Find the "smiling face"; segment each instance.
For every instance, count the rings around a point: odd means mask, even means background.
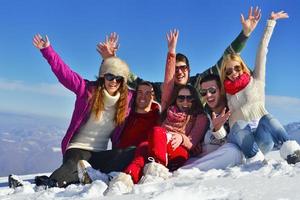
[[[181,112],[189,112],[192,106],[194,100],[191,93],[189,89],[185,88],[184,88],[182,89],[178,92],[178,94],[176,100],[176,104],[177,106]]]
[[[200,93],[203,99],[212,110],[214,110],[218,108],[221,104],[221,93],[220,89],[217,84],[215,80],[210,80],[212,81],[203,82],[200,87],[201,87]]]
[[[188,81],[189,75],[189,66],[187,66],[187,64],[183,61],[179,61],[175,63],[177,64],[176,65],[174,79],[175,83],[179,85],[186,85]]]
[[[151,109],[151,105],[154,97],[153,94],[153,88],[151,86],[145,85],[140,85],[139,87],[138,85],[136,100],[136,112],[141,113],[147,112]]]
[[[237,80],[235,79],[239,78],[239,76],[243,74],[243,70],[241,64],[238,62],[234,60],[230,60],[226,65],[225,69],[225,73],[226,77],[230,79],[232,81]]]
[[[117,92],[121,85],[121,82],[117,81],[116,79],[108,80],[105,78],[104,79],[104,84],[105,88],[107,91],[111,96],[115,96]]]

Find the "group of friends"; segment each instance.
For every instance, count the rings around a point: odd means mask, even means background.
[[[265,109],[265,71],[268,46],[274,28],[278,19],[288,18],[288,14],[282,11],[276,13],[272,12],[268,20],[257,51],[254,69],[250,70],[240,56],[245,44],[261,18],[261,9],[251,7],[247,18],[241,15],[242,31],[237,37],[226,49],[215,65],[205,71],[194,76],[189,75],[191,68],[188,58],[183,54],[175,52],[179,35],[179,30],[171,30],[167,35],[168,52],[166,61],[164,82],[148,82],[130,72],[128,64],[116,56],[118,49],[118,36],[115,32],[107,36],[106,40],[96,46],[103,60],[100,67],[97,80],[93,81],[85,80],[68,66],[53,49],[47,36],[43,38],[38,34],[34,36],[33,43],[47,61],[59,82],[76,95],[75,107],[69,127],[61,144],[64,163],[49,176],[36,176],[35,181],[36,185],[50,187],[65,187],[71,184],[88,183],[98,179],[104,181],[108,186],[106,194],[120,194],[130,192],[135,184],[141,184],[169,178],[175,170],[179,168],[186,169],[194,167],[204,171],[212,169],[223,169],[241,164],[251,165],[256,164],[265,165],[267,161],[264,155],[270,151],[274,146],[279,147],[281,157],[290,164],[294,164],[300,161],[300,145],[295,141],[290,139],[280,122]],[[11,187],[23,186],[14,176],[9,176],[9,183]],[[111,141],[112,148],[107,150],[108,142]]]

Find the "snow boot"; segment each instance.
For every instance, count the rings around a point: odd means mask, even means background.
[[[288,164],[295,164],[299,162],[300,162],[300,150],[296,150],[293,154],[287,156],[287,160]]]
[[[149,158],[150,162],[145,165],[143,171],[144,175],[143,176],[139,182],[139,184],[147,183],[152,182],[158,182],[163,181],[169,178],[172,174],[170,173],[168,168],[163,165],[159,163],[155,162],[153,158]]]
[[[100,180],[107,184],[108,184],[109,178],[109,177],[107,174],[103,173],[98,170],[93,169],[91,165],[85,160],[79,160],[77,166],[78,176],[80,183],[85,184],[90,184],[94,181],[96,180]]]
[[[109,183],[108,189],[105,191],[105,195],[107,196],[120,195],[131,192],[133,188],[134,184],[132,179],[131,176],[125,173],[122,172],[120,173],[112,179]]]
[[[48,176],[36,176],[34,181],[37,187],[38,186],[44,186],[46,190],[46,188],[58,187],[58,185],[57,181],[54,180],[49,178]]]
[[[246,159],[246,165],[249,165],[262,164],[266,162],[265,159],[264,154],[259,150],[253,157],[249,158]]]
[[[17,175],[10,174],[8,177],[8,182],[9,188],[14,188],[14,189],[18,187],[22,187],[24,184],[20,177],[16,176]]]
[[[300,147],[298,143],[294,140],[292,140],[284,142],[280,149],[280,154],[282,158],[288,162],[288,164],[294,164],[298,162],[300,162]]]

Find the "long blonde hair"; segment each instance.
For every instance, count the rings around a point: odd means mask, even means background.
[[[127,102],[128,89],[127,84],[123,81],[120,86],[118,90],[120,94],[119,100],[117,102],[115,106],[116,106],[116,112],[114,117],[114,121],[116,125],[121,125],[124,121],[126,116]],[[92,104],[92,108],[91,112],[96,115],[96,120],[100,120],[102,116],[102,112],[104,109],[104,103],[103,90],[105,89],[104,85],[104,81],[103,78],[99,78],[98,81],[100,83],[99,85],[93,92],[91,100]]]
[[[222,86],[224,86],[224,82],[227,77],[226,72],[226,67],[229,61],[235,61],[239,63],[242,68],[242,70],[243,72],[248,74],[251,75],[251,73],[247,66],[240,56],[241,55],[235,54],[228,54],[223,57],[221,68],[221,73],[220,77]]]

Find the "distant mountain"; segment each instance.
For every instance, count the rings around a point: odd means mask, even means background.
[[[291,137],[293,139],[294,139],[300,143],[300,122],[294,122],[292,123],[291,123],[285,126],[285,128]]]
[[[19,174],[23,174],[54,171],[61,163],[62,155],[61,157],[60,143],[67,127],[67,120],[41,116],[9,113],[0,112],[0,176],[6,176],[11,173]]]

